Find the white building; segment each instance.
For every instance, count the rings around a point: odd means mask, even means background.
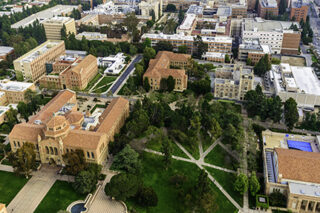
[[[177,33],[184,33],[186,35],[191,35],[192,33],[193,28],[194,30],[194,26],[196,23],[196,15],[192,13],[188,14],[186,14],[185,18],[182,23],[177,29]]]
[[[84,37],[88,40],[95,40],[106,41],[108,39],[107,34],[102,34],[99,32],[83,32],[78,34],[74,37],[78,40],[82,40],[83,36]]]
[[[28,25],[32,24],[37,20],[41,23],[46,20],[55,16],[63,16],[72,12],[74,8],[75,9],[79,9],[79,6],[67,5],[57,5],[53,7],[52,7],[34,14],[29,16],[26,18],[10,26],[12,27],[10,28],[17,29],[21,27],[23,28],[28,26]]]
[[[93,9],[91,9],[87,11],[83,11],[84,14],[91,14],[108,15],[116,15],[129,13],[135,11],[134,7],[130,5],[115,5],[113,1],[108,1],[107,3],[98,5]]]
[[[162,15],[162,0],[144,0],[146,1],[141,1],[139,4],[139,10],[141,11],[141,15],[144,16],[150,16],[152,11],[154,12],[155,18],[157,21]]]
[[[284,33],[291,34],[295,34],[295,32],[294,31],[289,29],[292,23],[297,25],[298,27],[300,23],[294,22],[277,21],[269,20],[265,20],[260,18],[250,19],[249,18],[244,20],[242,23],[242,39],[245,40],[259,39],[261,45],[268,45],[270,46],[272,50],[272,54],[280,54],[282,47],[284,35]]]
[[[115,55],[111,55],[107,57],[98,57],[97,60],[98,66],[105,67],[106,69],[105,68],[104,74],[119,74],[121,71],[125,66],[125,60],[126,56],[122,53],[119,53]]]
[[[280,97],[283,102],[290,98],[290,97],[296,100],[298,106],[305,107],[314,107],[315,105],[320,106],[320,82],[314,72],[312,67],[304,67],[292,66],[283,63],[279,65],[272,65],[272,69],[269,71],[270,79],[274,86],[276,95]]]

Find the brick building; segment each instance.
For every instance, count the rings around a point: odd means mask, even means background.
[[[93,163],[101,164],[105,161],[108,151],[108,143],[113,141],[114,134],[119,132],[129,114],[129,102],[123,98],[115,98],[103,112],[102,114],[96,114],[96,116],[89,116],[77,111],[76,93],[68,90],[62,91],[46,105],[35,116],[31,117],[28,123],[21,123],[14,126],[9,136],[10,143],[12,151],[15,152],[18,148],[22,147],[24,143],[30,143],[34,144],[37,159],[44,163],[53,163],[59,165],[64,165],[63,155],[69,152],[77,150],[82,150],[86,161]]]
[[[186,74],[184,69],[188,64],[189,60],[192,56],[185,54],[177,54],[172,52],[164,51],[159,51],[155,59],[151,59],[149,63],[149,67],[143,76],[144,79],[147,78],[149,82],[150,88],[153,90],[157,90],[161,89],[160,86],[161,79],[166,79],[170,76],[174,77],[175,82],[175,86],[174,91],[184,91],[187,87],[188,76]],[[174,69],[170,67],[180,68],[178,69]]]
[[[258,13],[259,17],[264,18],[274,16],[278,16],[279,11],[277,1],[275,0],[259,0],[258,9]]]
[[[291,1],[290,12],[290,19],[294,19],[292,18],[296,19],[294,20],[300,22],[301,19],[303,19],[305,23],[308,13],[309,6],[309,2],[305,0],[293,0]]]

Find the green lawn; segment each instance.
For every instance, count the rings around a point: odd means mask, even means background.
[[[240,206],[243,206],[243,196],[236,192],[233,187],[233,183],[235,182],[236,178],[235,174],[230,173],[219,170],[212,168],[206,167],[206,169],[218,182],[227,192]]]
[[[117,76],[107,76],[103,77],[103,79],[97,84],[96,88],[98,88],[114,81],[117,79]]]
[[[206,151],[214,142],[215,141],[214,138],[212,138],[207,134],[203,131],[201,129],[200,133],[200,137],[202,142],[203,151]]]
[[[162,163],[162,158],[163,157],[148,153],[144,153],[142,162],[143,166],[143,171],[142,171],[144,183],[148,186],[152,186],[152,188],[156,191],[158,198],[158,206],[148,209],[137,206],[132,200],[126,202],[129,209],[133,207],[140,213],[157,213],[161,212],[170,213],[183,212],[184,206],[180,199],[179,200],[179,195],[175,187],[170,184],[170,177],[174,174],[178,173],[182,173],[188,177],[188,179],[186,183],[186,187],[190,187],[194,185],[197,180],[200,170],[196,165],[191,163],[173,160],[171,167],[167,170],[164,169]],[[217,197],[217,203],[219,207],[218,213],[230,212],[234,212],[235,208],[224,196],[216,187],[212,185],[212,188]]]
[[[89,89],[93,86],[94,86],[95,83],[101,78],[101,74],[99,72],[88,84],[85,90],[83,91],[89,91]]]
[[[24,178],[26,177],[16,175],[16,174],[8,172],[0,171],[0,195],[1,193],[0,199],[0,203],[4,203],[4,204],[8,205],[11,201],[26,183],[27,183],[28,179]]]
[[[173,142],[171,143],[172,151],[172,155],[178,156],[181,157],[188,158],[186,154]],[[147,142],[146,147],[153,150],[161,152],[161,145],[158,141],[154,140],[151,140]]]
[[[67,182],[63,181],[56,181],[55,183],[41,202],[37,208],[35,212],[36,213],[57,213],[57,211],[62,210],[66,210],[67,207],[73,202],[77,200],[84,200],[86,196],[87,195],[81,195],[76,193],[73,189],[71,184]]]
[[[12,165],[9,161],[8,159],[4,159],[1,163],[1,164],[6,165],[12,166],[10,165]]]
[[[232,156],[227,153],[218,143],[214,148],[204,159],[206,163],[210,163],[210,164],[218,166],[229,169],[234,169],[232,165]]]
[[[98,94],[106,92],[111,86],[113,84],[108,84],[110,85],[106,85],[97,89],[91,91]]]
[[[193,147],[187,146],[182,144],[180,145],[184,145],[183,146],[197,161],[200,157],[200,156],[198,144],[197,144]]]

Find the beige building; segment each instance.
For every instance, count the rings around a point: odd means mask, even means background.
[[[163,12],[162,6],[163,8],[163,4],[162,0],[144,0],[146,1],[142,1],[139,3],[139,7],[142,16],[150,16],[152,11],[154,11],[155,17],[156,21],[157,20],[162,16],[162,10]]]
[[[287,197],[287,207],[290,211],[302,213],[320,212],[320,194],[319,190],[320,186],[320,180],[319,175],[320,167],[319,138],[320,137],[296,135],[281,133],[277,133],[267,130],[262,133],[263,141],[264,176],[266,185],[265,190],[267,194],[271,194],[274,190],[278,190]]]
[[[46,73],[46,63],[54,61],[62,55],[65,55],[65,48],[64,41],[52,40],[48,40],[34,49],[25,54],[17,59],[13,61],[15,71],[17,75],[22,75],[24,79],[30,80],[34,82],[40,80],[38,79]]]
[[[72,34],[72,33],[76,35],[77,32],[76,31],[75,22],[73,18],[67,17],[58,17],[56,16],[43,22],[43,24],[45,31],[47,39],[48,40],[61,40],[61,31],[64,25],[66,29],[66,34]]]
[[[41,87],[49,88],[62,89],[82,90],[86,88],[89,82],[97,75],[98,71],[97,58],[92,55],[87,55],[84,59],[78,58],[74,58],[62,57],[58,60],[51,64],[52,68],[52,72],[50,74],[42,76],[39,81]]]
[[[160,83],[162,79],[166,79],[170,76],[174,77],[175,82],[175,86],[174,91],[184,91],[187,87],[188,76],[185,73],[184,69],[188,64],[191,56],[186,54],[177,54],[172,52],[164,51],[159,51],[155,59],[151,59],[149,63],[149,67],[143,76],[144,79],[147,78],[149,82],[150,88],[153,90],[157,90],[161,89],[160,87]],[[179,68],[177,69],[172,69],[171,67]]]
[[[34,143],[37,159],[44,163],[53,163],[59,165],[64,165],[63,155],[69,152],[77,150],[82,150],[84,154],[86,161],[100,164],[104,162],[108,153],[108,143],[112,141],[115,134],[119,132],[129,114],[129,101],[123,98],[115,98],[102,113],[89,116],[77,111],[76,93],[69,90],[62,91],[46,105],[35,116],[31,117],[28,123],[22,123],[15,125],[9,136],[10,143],[11,147],[14,152],[25,143]]]
[[[5,204],[0,203],[0,213],[7,213],[6,207]]]
[[[243,100],[244,96],[246,92],[254,89],[254,73],[252,69],[245,69],[240,65],[232,64],[234,65],[225,65],[221,68],[217,68],[215,72],[214,87],[214,97],[228,99]]]
[[[266,53],[269,57],[269,60],[271,60],[271,49],[269,45],[261,45],[258,39],[254,39],[250,40],[242,40],[242,42],[239,46],[238,56],[239,60],[243,61],[247,61],[249,58],[253,65],[259,62],[259,61]]]
[[[15,81],[11,81],[7,79],[0,81],[0,91],[3,92],[0,98],[0,103],[6,103],[2,105],[5,105],[9,103],[13,103],[16,104],[20,102],[25,102],[25,94],[27,91],[29,89],[33,91],[37,90],[36,89],[35,85],[33,83],[19,82]]]

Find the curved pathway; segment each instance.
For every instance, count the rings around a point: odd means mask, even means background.
[[[107,175],[106,179],[104,181],[102,186],[98,192],[88,211],[86,212],[89,213],[125,213],[125,209],[123,205],[120,202],[113,200],[105,194],[104,189],[105,186],[110,180],[115,173],[110,173],[110,171]]]

